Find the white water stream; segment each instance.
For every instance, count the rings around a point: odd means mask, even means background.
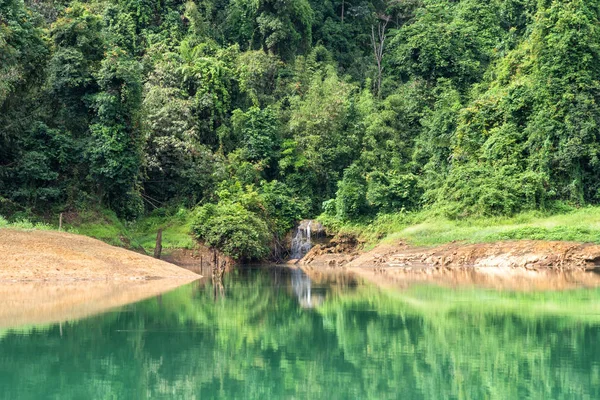
[[[308,252],[313,247],[311,239],[311,227],[312,221],[309,221],[300,223],[292,240],[291,253],[291,259],[300,259],[304,257]]]

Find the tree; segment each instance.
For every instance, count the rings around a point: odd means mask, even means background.
[[[266,223],[251,212],[238,203],[223,202],[216,205],[209,204],[200,209],[193,229],[198,239],[203,240],[206,245],[219,249],[226,255],[235,259],[248,260],[255,260],[265,258],[269,253],[269,246],[271,238]]]
[[[371,42],[373,47],[373,51],[375,58],[377,66],[377,95],[380,96],[381,94],[381,86],[383,70],[383,61],[384,47],[386,39],[386,30],[392,16],[386,15],[379,15],[378,18],[377,29],[376,29],[374,24],[371,28]],[[377,30],[377,34],[374,32]]]
[[[247,42],[250,49],[255,49],[258,45],[266,52],[280,55],[288,60],[292,55],[291,50],[297,48],[305,51],[310,47],[311,43],[313,16],[313,11],[308,0],[259,0],[250,2],[243,0],[232,0],[229,13],[233,29],[238,31],[232,35],[237,37],[238,44]]]
[[[35,22],[39,22],[35,15],[31,15],[20,0],[5,0],[0,5],[0,108],[11,93],[20,86],[30,82],[41,73],[39,66],[44,64],[48,51],[42,39],[42,32]]]
[[[293,98],[289,126],[291,137],[284,145],[283,158],[279,161],[283,175],[291,179],[300,179],[307,187],[314,195],[316,204],[320,204],[327,197],[332,197],[337,187],[337,182],[341,177],[343,171],[357,157],[360,134],[353,127],[354,111],[352,97],[354,87],[340,80],[333,68],[328,66],[325,70],[316,72],[305,95]]]
[[[202,144],[194,116],[194,101],[178,86],[183,79],[178,72],[181,61],[176,53],[165,53],[156,64],[145,85],[141,111],[141,125],[144,136],[144,145],[143,149],[145,173],[144,194],[148,203],[155,207],[174,199],[179,199],[189,206],[193,206],[201,199],[209,196],[214,184],[212,177],[215,168],[215,158],[208,148]]]
[[[130,219],[139,215],[144,210],[139,195],[138,181],[141,163],[141,141],[137,114],[141,103],[142,88],[139,64],[120,48],[113,48],[104,59],[96,77],[100,91],[94,98],[94,108],[97,114],[94,124],[90,125],[91,143],[88,153],[91,175],[95,182],[98,196],[123,217]]]

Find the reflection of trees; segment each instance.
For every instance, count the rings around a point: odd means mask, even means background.
[[[208,282],[200,289],[192,285],[162,296],[162,301],[150,300],[129,307],[121,313],[113,313],[64,325],[62,338],[58,326],[24,335],[5,333],[0,342],[0,398],[138,398],[142,397],[187,398],[406,398],[523,398],[598,397],[598,348],[600,322],[596,319],[558,317],[550,313],[541,315],[510,307],[490,310],[475,301],[437,303],[437,298],[417,297],[393,297],[368,289],[328,297],[318,311],[301,309],[296,299],[273,283],[274,277],[259,273],[245,281],[224,277],[228,295],[215,303],[212,284]],[[564,304],[576,298],[574,306],[586,308],[584,302],[593,303],[599,294],[562,294]],[[526,306],[539,300],[525,296],[515,301]]]
[[[595,309],[599,292],[587,291],[544,295],[507,293],[494,299],[494,303],[482,303],[479,297],[487,293],[481,293],[452,299],[453,292],[440,291],[447,296],[443,303],[426,297],[404,296],[387,296],[373,290],[330,301],[322,310],[324,319],[331,324],[347,359],[362,374],[359,380],[368,385],[366,392],[375,392],[382,387],[396,388],[401,393],[410,392],[415,398],[573,398],[598,398],[600,388],[589,383],[600,379],[600,372],[594,366],[600,353],[595,343],[600,338],[599,321],[595,316],[588,320],[584,314],[588,305]],[[533,303],[560,299],[566,305],[554,311],[562,313],[570,309],[571,316],[539,315],[533,314],[528,310]],[[495,309],[493,304],[504,303]]]

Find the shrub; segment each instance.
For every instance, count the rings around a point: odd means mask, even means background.
[[[511,215],[523,211],[543,208],[546,198],[546,192],[544,188],[544,175],[532,172],[520,172],[516,166],[505,166],[498,168],[473,163],[457,167],[452,171],[442,187],[436,190],[434,199],[435,205],[439,206],[445,216],[449,218],[456,218],[470,216],[490,216]]]
[[[372,206],[383,212],[390,212],[414,208],[418,204],[421,193],[418,184],[418,178],[413,174],[400,174],[393,172],[373,172],[367,176],[368,186],[367,199]]]
[[[337,217],[342,221],[355,219],[364,214],[368,211],[367,198],[366,200],[367,190],[367,183],[358,166],[353,165],[345,170],[343,180],[338,183],[338,189],[336,193],[336,205]]]
[[[222,202],[218,204],[208,204],[200,208],[193,224],[193,231],[196,237],[201,240],[208,246],[219,249],[226,255],[238,260],[258,260],[267,256],[271,250],[269,246],[271,238],[267,224],[254,213],[246,209],[238,203]]]

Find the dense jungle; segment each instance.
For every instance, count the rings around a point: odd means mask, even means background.
[[[318,217],[332,227],[437,218],[452,222],[473,218],[510,218],[527,213],[555,214],[600,203],[600,2],[588,0],[195,0],[0,0],[0,213],[5,223],[27,219],[47,221],[62,213],[75,219],[98,212],[110,221],[143,221],[148,218],[181,218],[193,237],[239,260],[266,259],[298,220]]]

